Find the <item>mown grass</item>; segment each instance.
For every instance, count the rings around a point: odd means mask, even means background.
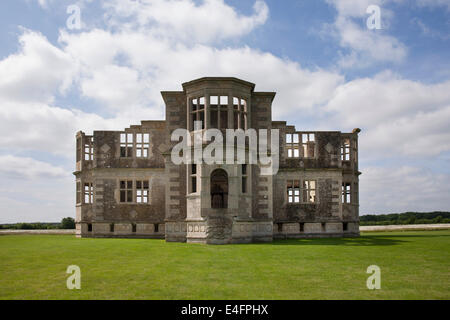
[[[0,236],[0,299],[450,299],[450,230],[439,231],[393,232],[364,234],[359,238],[283,240],[268,244],[256,244],[215,246],[166,242],[162,240],[136,239],[78,239],[73,236],[34,235]],[[66,286],[66,270],[69,265],[78,265],[81,269],[81,290],[68,290]],[[378,265],[381,269],[381,290],[368,290],[366,286],[368,265]]]

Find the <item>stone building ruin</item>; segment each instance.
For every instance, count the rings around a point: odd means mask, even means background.
[[[221,78],[206,77],[182,84],[183,91],[161,91],[166,108],[166,121],[143,121],[122,131],[94,131],[92,137],[78,131],[76,139],[76,234],[80,237],[109,237],[158,238],[172,241],[216,244],[266,242],[281,238],[326,237],[359,236],[358,169],[358,128],[349,133],[334,131],[301,131],[283,121],[272,121],[272,104],[276,92],[256,92],[254,84],[235,78]],[[174,164],[171,160],[171,150],[177,142],[170,141],[172,132],[179,128],[194,131],[194,121],[201,121],[203,131],[209,128],[226,129],[279,129],[279,150],[270,150],[279,157],[279,169],[276,175],[262,175],[258,164]]]

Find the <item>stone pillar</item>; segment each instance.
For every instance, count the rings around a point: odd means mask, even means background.
[[[228,96],[228,113],[227,111],[228,117],[228,128],[233,128],[233,111],[234,113],[233,106],[233,93],[229,93]]]
[[[209,129],[210,127],[210,94],[205,92],[204,97],[205,95],[205,108],[204,113],[205,111],[204,119],[205,122],[204,127],[205,129]]]

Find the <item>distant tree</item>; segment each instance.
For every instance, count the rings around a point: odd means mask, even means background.
[[[20,223],[17,225],[17,229],[28,230],[34,229],[33,225],[30,223]]]
[[[374,215],[360,215],[360,225],[392,225],[415,224],[447,223],[450,223],[450,212],[434,211],[436,212],[413,212],[397,213]]]
[[[433,220],[434,223],[442,223],[443,217],[439,215],[440,216],[435,217]]]
[[[68,218],[63,218],[61,222],[61,229],[75,229],[75,222],[73,218],[71,217],[66,217]]]

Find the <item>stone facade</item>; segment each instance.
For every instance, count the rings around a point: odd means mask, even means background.
[[[272,104],[275,92],[254,92],[255,84],[234,78],[202,78],[183,84],[183,91],[161,93],[166,106],[166,121],[143,121],[122,131],[94,131],[92,137],[78,131],[76,138],[77,143],[76,182],[77,189],[76,218],[76,235],[83,237],[113,237],[158,238],[174,241],[217,244],[259,242],[271,241],[275,238],[359,236],[358,171],[358,128],[351,133],[312,131],[303,132],[281,121],[272,121]],[[269,150],[279,157],[279,171],[274,175],[263,175],[259,164],[174,164],[171,158],[171,151],[178,142],[170,140],[174,130],[181,128],[194,132],[194,120],[202,122],[202,130],[216,128],[224,132],[228,129],[279,129],[279,150]]]

